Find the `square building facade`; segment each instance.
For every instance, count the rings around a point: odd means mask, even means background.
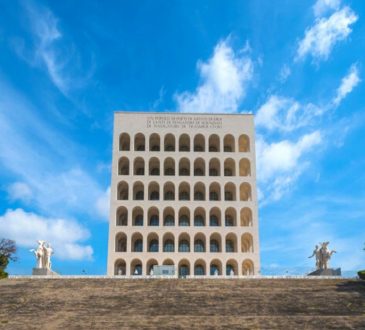
[[[173,265],[179,276],[195,275],[230,276],[259,274],[260,270],[255,155],[255,137],[253,115],[247,114],[200,114],[116,112],[114,118],[111,193],[107,275],[151,275],[155,265]]]

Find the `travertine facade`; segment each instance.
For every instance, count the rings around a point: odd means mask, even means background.
[[[113,152],[108,260],[108,275],[132,275],[137,274],[148,275],[153,265],[174,265],[179,275],[245,275],[258,274],[260,270],[256,184],[255,152],[253,115],[197,114],[116,112],[114,119]]]

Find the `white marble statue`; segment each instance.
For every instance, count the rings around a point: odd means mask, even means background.
[[[328,248],[329,242],[322,242],[324,243],[320,243],[320,249],[318,245],[315,246],[315,249],[312,254],[309,258],[316,257],[316,269],[319,270],[328,269],[329,265],[329,261],[333,253],[336,253],[335,249],[330,251]]]
[[[232,268],[230,271],[230,276],[234,276],[234,270]]]
[[[32,249],[29,251],[33,252],[36,258],[36,268],[41,269],[51,269],[51,256],[53,253],[53,249],[50,244],[45,241],[41,240],[38,240],[38,245],[37,249]]]

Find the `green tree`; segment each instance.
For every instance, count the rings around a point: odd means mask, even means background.
[[[15,241],[8,239],[3,238],[1,239],[0,240],[0,279],[8,277],[8,273],[5,270],[10,261],[16,261],[16,258],[17,259],[15,255],[16,251],[16,245]]]

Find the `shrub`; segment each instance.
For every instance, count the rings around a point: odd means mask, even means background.
[[[9,277],[7,272],[5,272],[5,268],[6,268],[9,262],[8,258],[6,256],[2,255],[0,255],[0,279]]]
[[[362,279],[365,280],[365,270],[362,270],[358,272],[358,276]]]

